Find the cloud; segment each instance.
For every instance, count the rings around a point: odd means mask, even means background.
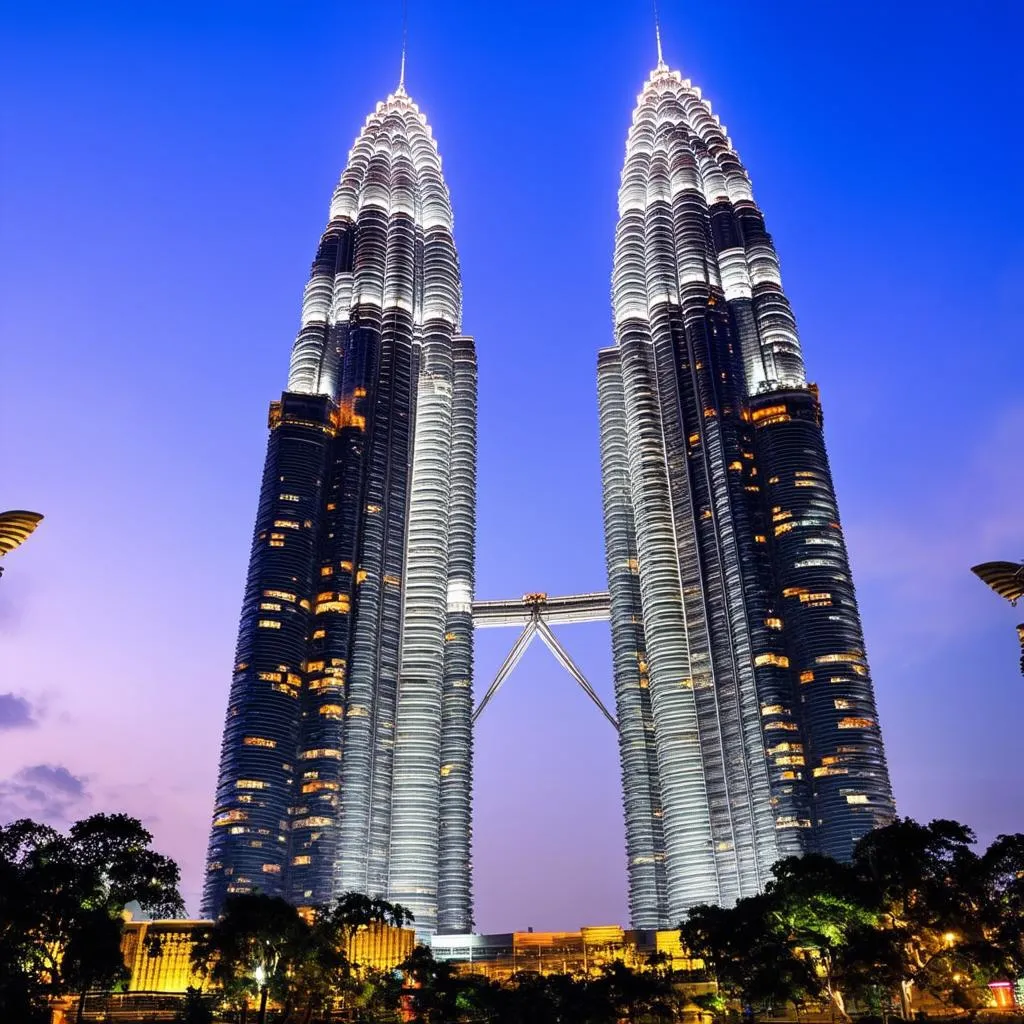
[[[14,775],[0,783],[0,822],[26,817],[57,825],[69,822],[83,807],[89,798],[86,777],[75,775],[63,765],[39,764],[21,768]]]
[[[19,728],[32,727],[38,724],[36,716],[38,710],[25,698],[13,693],[0,693],[0,731]]]

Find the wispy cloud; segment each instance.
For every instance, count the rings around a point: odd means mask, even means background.
[[[14,729],[32,727],[38,725],[38,709],[25,697],[12,693],[0,693],[0,731]]]
[[[65,824],[83,810],[89,799],[86,776],[76,776],[64,765],[40,764],[21,768],[14,775],[0,783],[0,821],[8,821],[24,817],[28,817],[55,825]]]

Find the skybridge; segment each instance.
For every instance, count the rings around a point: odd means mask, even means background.
[[[574,624],[610,620],[610,599],[607,591],[575,595],[550,596],[545,593],[529,593],[519,599],[475,602],[472,611],[474,628],[522,627],[519,635],[473,714],[474,724],[517,665],[534,639],[539,636],[560,664],[576,682],[614,728],[618,731],[618,723],[551,629],[552,625]]]

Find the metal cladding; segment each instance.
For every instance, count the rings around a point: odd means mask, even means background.
[[[816,389],[807,385],[794,317],[782,289],[778,260],[744,169],[727,135],[698,90],[660,61],[637,100],[620,187],[612,292],[616,347],[599,353],[598,370],[606,545],[633,925],[644,929],[671,926],[696,902],[729,903],[761,889],[776,858],[813,849],[848,858],[856,838],[895,815],[854,593],[824,446]]]
[[[469,884],[472,626],[475,465],[476,372],[473,340],[460,336],[461,289],[450,202],[438,151],[425,119],[401,85],[367,120],[341,177],[304,295],[300,330],[293,347],[287,389],[271,411],[271,428],[223,746],[203,911],[216,915],[228,893],[261,890],[305,906],[322,904],[350,889],[394,899],[413,910],[419,930],[467,931],[472,917]]]

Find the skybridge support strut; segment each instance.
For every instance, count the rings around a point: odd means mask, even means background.
[[[533,638],[537,629],[536,621],[531,620],[522,631],[500,668],[494,680],[474,712],[472,720],[475,724],[480,715],[521,659]]]
[[[523,624],[523,629],[473,715],[474,724],[516,666],[537,634],[564,668],[617,731],[618,723],[550,628],[549,622],[561,624],[608,620],[611,611],[608,592],[596,592],[587,594],[548,598],[548,594],[538,593],[525,595],[520,601],[498,601],[476,602],[473,607],[474,626],[478,628],[510,626]]]

